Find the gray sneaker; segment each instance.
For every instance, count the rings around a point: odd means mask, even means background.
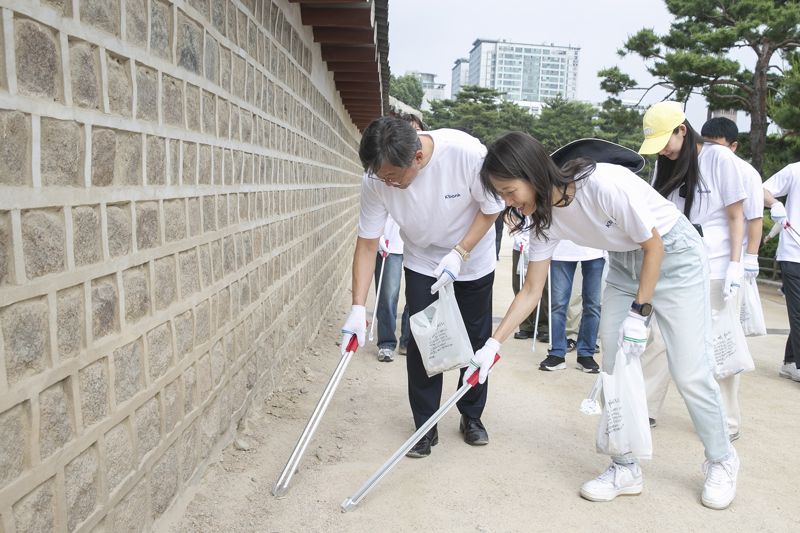
[[[379,349],[377,358],[379,362],[392,362],[394,359],[394,354],[392,349],[387,349]]]
[[[779,376],[795,381],[800,382],[800,372],[795,362],[783,364],[779,371]]]

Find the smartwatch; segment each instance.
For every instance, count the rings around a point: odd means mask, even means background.
[[[631,305],[631,310],[640,315],[644,317],[649,317],[653,310],[652,304],[648,303],[638,303],[633,301]]]

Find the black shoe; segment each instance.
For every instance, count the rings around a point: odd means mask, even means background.
[[[575,340],[571,339],[568,338],[566,342],[567,349],[567,353],[569,353],[575,350],[577,346],[577,342]]]
[[[533,332],[525,331],[521,330],[513,334],[514,339],[529,339],[533,337]]]
[[[549,334],[545,331],[546,332],[542,332],[538,333],[536,337],[537,341],[544,343],[549,343],[550,337],[549,339]]]
[[[652,418],[649,418],[649,424],[651,428],[655,428],[657,423],[656,424],[656,419]]]
[[[488,444],[489,440],[487,431],[479,418],[470,418],[462,414],[459,427],[460,432],[464,435],[464,441],[468,444],[475,446]]]
[[[565,358],[552,355],[548,355],[545,360],[540,363],[539,369],[545,371],[552,371],[561,370],[566,369]]]
[[[594,348],[594,352],[595,354],[600,353],[600,348],[598,344],[596,344]]]
[[[421,458],[429,456],[431,453],[431,447],[438,444],[438,428],[434,428],[421,438],[406,454],[407,457],[414,458]]]
[[[581,356],[577,358],[578,367],[576,367],[586,373],[597,374],[599,373],[599,366],[594,360],[592,356]]]

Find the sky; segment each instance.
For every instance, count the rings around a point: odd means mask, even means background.
[[[616,53],[628,38],[642,28],[652,28],[659,34],[666,33],[673,18],[661,0],[389,0],[389,60],[392,74],[401,75],[412,70],[437,74],[437,82],[447,83],[446,94],[450,91],[452,66],[457,58],[467,57],[476,38],[499,39],[523,43],[580,46],[577,87],[578,99],[598,103],[608,96],[600,89],[596,71],[616,65],[642,85],[650,85],[654,80],[649,76],[640,57],[632,55],[621,58]],[[687,107],[687,117],[698,130],[706,120],[706,102],[700,97],[692,97]],[[643,100],[645,106],[662,100],[667,93],[663,90],[653,90]],[[739,112],[738,125],[744,131],[749,128],[749,121]],[[623,96],[626,100],[641,98],[641,92],[630,92]]]

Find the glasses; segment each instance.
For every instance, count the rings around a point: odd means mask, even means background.
[[[374,180],[379,181],[383,183],[392,185],[401,183],[412,168],[411,166],[407,168],[403,169],[402,173],[399,178],[395,179],[389,178],[385,178],[378,175],[372,171],[367,171],[367,177]]]

